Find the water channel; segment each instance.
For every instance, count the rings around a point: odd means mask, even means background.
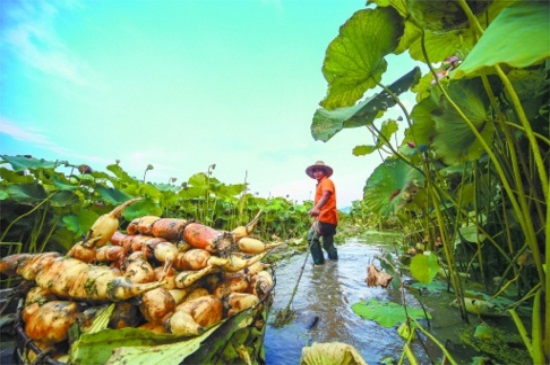
[[[308,346],[315,342],[343,342],[355,347],[368,364],[379,364],[384,359],[393,358],[397,363],[403,351],[404,340],[398,335],[396,328],[386,328],[371,320],[364,319],[352,311],[351,307],[354,303],[372,298],[381,301],[388,301],[402,303],[402,293],[399,289],[391,288],[368,287],[366,281],[368,264],[373,263],[380,268],[379,260],[375,257],[392,248],[380,240],[371,240],[367,242],[351,238],[344,245],[338,246],[339,262],[327,261],[323,266],[314,266],[309,256],[291,308],[296,314],[295,319],[279,328],[273,328],[273,320],[277,312],[285,309],[295,286],[306,254],[294,256],[276,267],[277,281],[273,306],[270,312],[270,319],[265,336],[265,347],[266,361],[268,365],[299,364],[303,347]],[[457,310],[448,304],[455,298],[450,294],[445,291],[421,301],[433,317],[429,324],[430,330],[442,343],[446,342],[451,349],[452,356],[461,363],[471,363],[472,352],[460,343],[458,335],[466,326],[461,319]],[[442,352],[428,340],[422,344],[417,341],[413,342],[412,350],[421,364],[440,363]],[[411,293],[406,292],[405,297],[408,306],[420,308],[419,300]],[[427,320],[421,320],[422,326],[427,325]]]

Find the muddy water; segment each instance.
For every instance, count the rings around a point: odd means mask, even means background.
[[[366,269],[371,262],[380,267],[379,262],[375,257],[392,248],[380,241],[366,243],[358,240],[348,240],[344,246],[338,246],[339,261],[335,262],[327,261],[323,266],[313,266],[309,256],[291,308],[297,316],[293,321],[279,328],[274,328],[271,324],[277,312],[285,309],[289,301],[305,258],[305,254],[293,257],[276,267],[277,281],[273,306],[265,336],[265,346],[266,360],[269,365],[299,364],[303,347],[315,342],[343,342],[354,346],[369,364],[376,364],[389,357],[399,360],[403,351],[403,341],[395,328],[385,328],[373,321],[362,318],[353,312],[351,307],[354,303],[372,298],[381,301],[389,301],[402,303],[402,292],[398,289],[369,288],[365,281],[367,276]],[[429,312],[437,307],[437,314],[429,323],[431,330],[442,343],[446,340],[461,363],[469,363],[472,355],[465,348],[460,346],[457,335],[464,326],[457,311],[447,304],[454,298],[445,293],[430,299],[429,304],[420,299]],[[438,363],[442,352],[428,342],[423,345],[417,341],[412,347],[416,357],[421,364]],[[419,300],[408,292],[405,297],[408,306],[420,308]],[[428,325],[425,319],[421,324]]]

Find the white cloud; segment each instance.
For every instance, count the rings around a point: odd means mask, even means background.
[[[59,38],[56,33],[54,25],[58,10],[49,3],[38,1],[21,3],[20,8],[15,5],[5,8],[6,16],[12,21],[7,24],[14,24],[11,28],[7,27],[2,33],[2,42],[12,51],[15,56],[28,65],[45,73],[59,77],[81,86],[89,84],[85,75],[85,65],[75,57],[71,53]],[[68,7],[74,7],[74,2],[70,2]]]
[[[32,143],[42,145],[47,145],[52,143],[49,141],[48,137],[42,134],[36,130],[22,128],[18,126],[4,118],[0,117],[0,133],[8,135],[17,140],[24,142]]]
[[[0,117],[0,134],[5,134],[12,138],[25,143],[33,144],[37,146],[62,155],[70,153],[67,149],[56,144],[41,130],[32,127],[26,128],[21,127],[3,117]]]

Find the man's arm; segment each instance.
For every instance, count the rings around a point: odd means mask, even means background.
[[[320,212],[320,210],[327,202],[332,192],[328,190],[324,190],[321,197],[315,206],[309,211],[309,215],[315,217],[319,216]]]

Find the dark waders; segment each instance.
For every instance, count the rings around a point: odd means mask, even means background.
[[[336,225],[316,221],[309,230],[307,239],[310,246],[310,250],[314,264],[319,265],[324,264],[325,260],[322,248],[326,251],[330,260],[338,260],[337,250],[334,245],[334,236],[336,232]],[[321,247],[320,239],[322,239],[323,246]]]

